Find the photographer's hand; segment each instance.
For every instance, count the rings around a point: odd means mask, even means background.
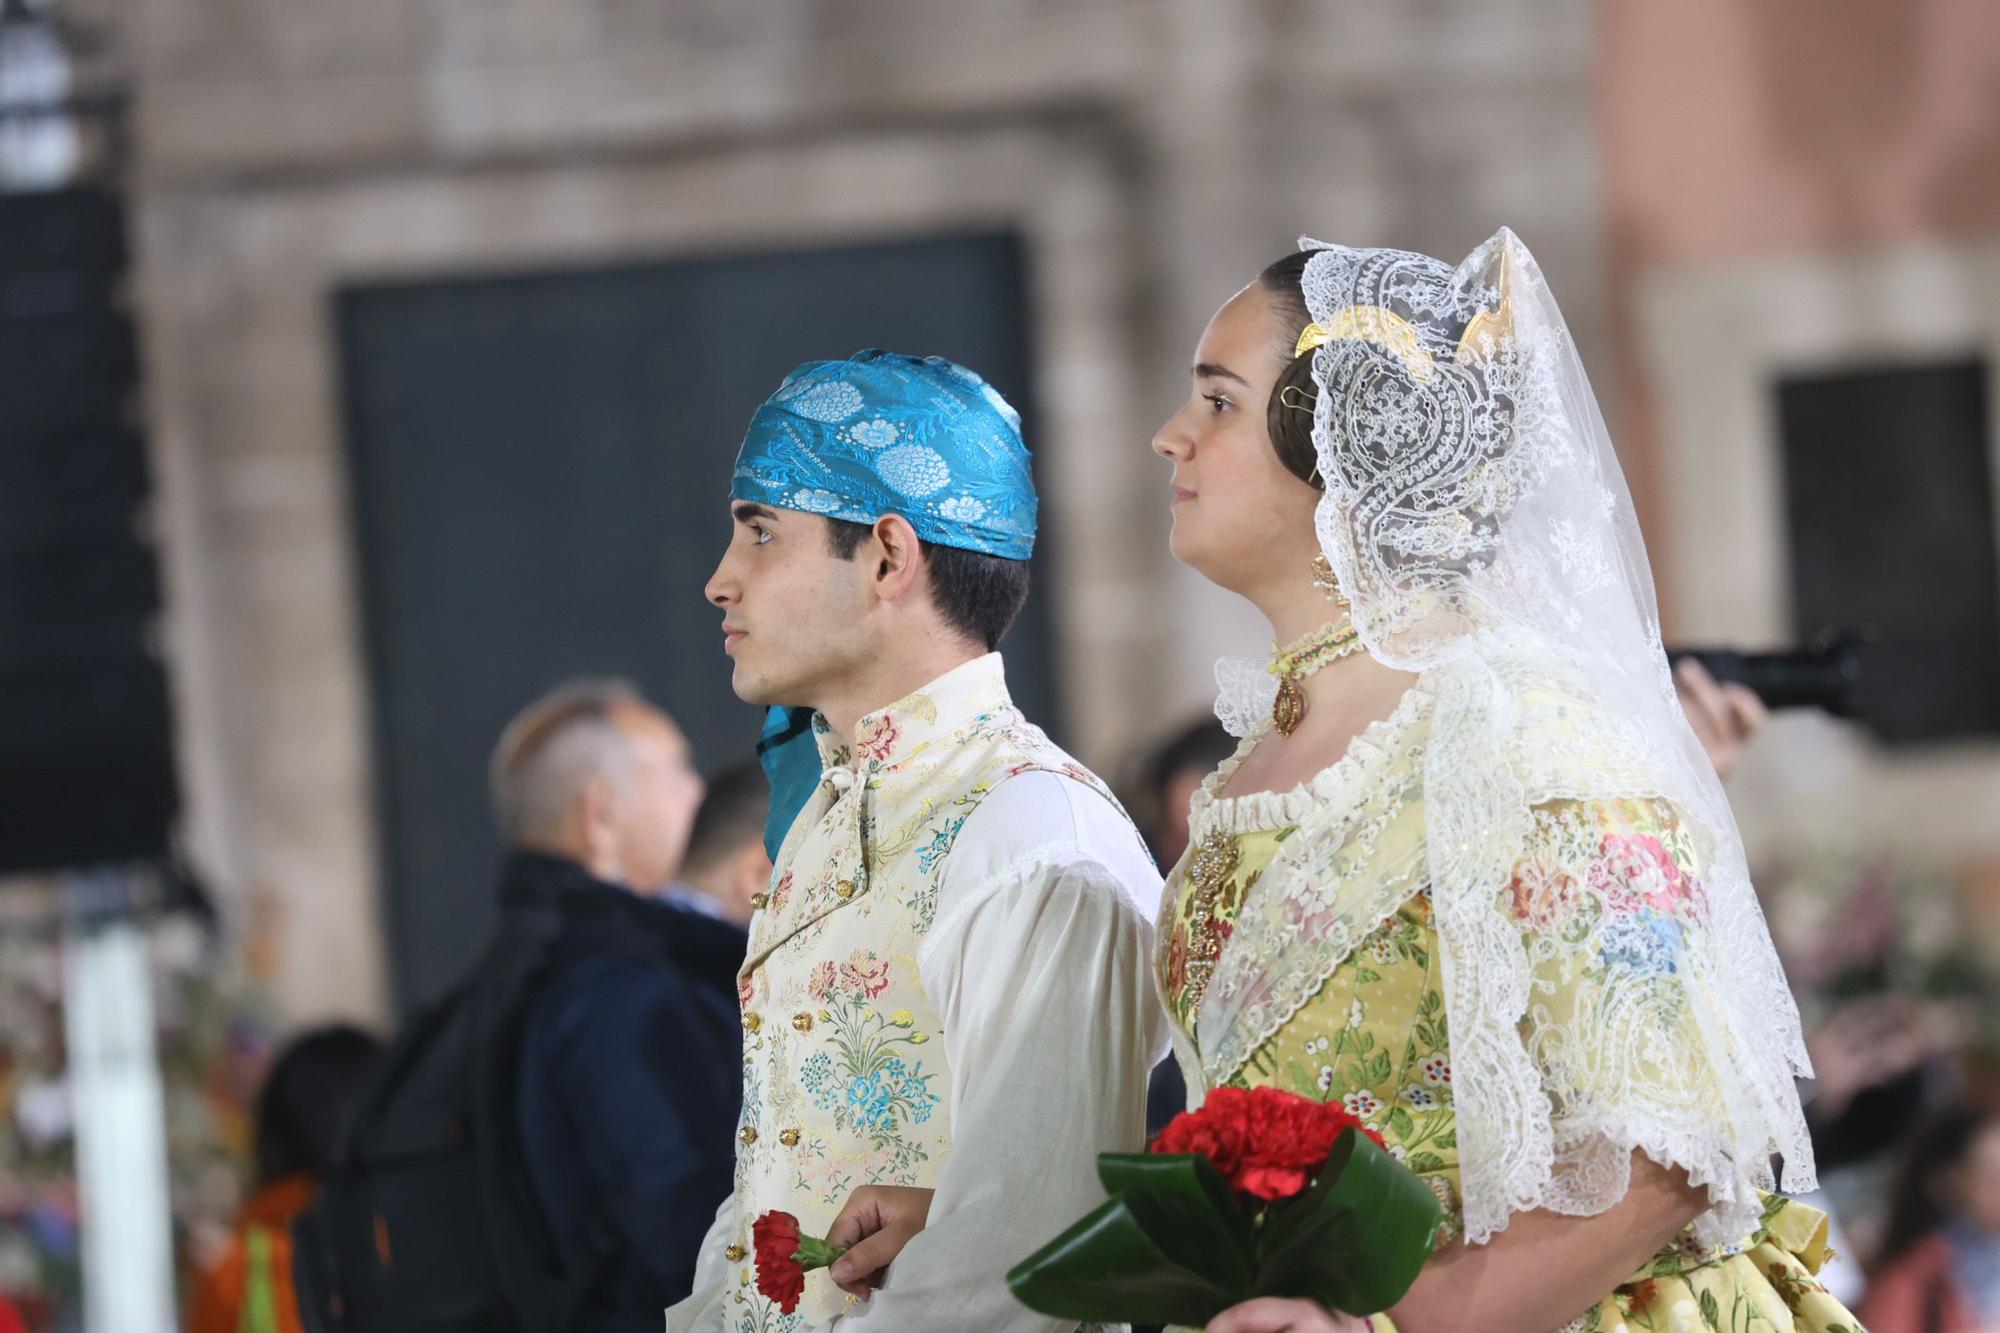
[[[1752,691],[1737,683],[1718,683],[1696,658],[1683,658],[1674,670],[1675,685],[1683,710],[1721,780],[1727,781],[1734,772],[1745,746],[1767,725],[1770,715],[1762,700]]]

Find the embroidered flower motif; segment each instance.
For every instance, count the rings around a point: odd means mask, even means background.
[[[1319,1068],[1316,1080],[1317,1088],[1323,1096],[1330,1092],[1336,1077],[1336,1071],[1332,1065],[1323,1065]]]
[[[879,418],[859,423],[850,428],[849,433],[854,442],[865,448],[873,450],[883,449],[895,443],[899,434],[897,427],[889,421]]]
[[[847,1108],[857,1126],[867,1129],[872,1129],[889,1122],[896,1089],[878,1072],[870,1072],[862,1075],[849,1084],[846,1095]]]
[[[1446,1055],[1438,1054],[1427,1058],[1420,1066],[1420,1072],[1425,1082],[1433,1087],[1449,1087],[1451,1083],[1451,1066]]]
[[[1537,857],[1521,861],[1507,890],[1515,917],[1539,933],[1553,933],[1569,920],[1577,904],[1577,884],[1575,878],[1559,864]]]
[[[1656,911],[1646,910],[1635,915],[1614,919],[1605,926],[1599,941],[1600,960],[1608,967],[1620,968],[1648,975],[1676,973],[1682,946],[1682,930],[1679,922]]]
[[[898,1009],[892,1013],[889,1019],[891,1025],[900,1028],[910,1028],[914,1022],[914,1014],[909,1009]]]
[[[826,423],[838,423],[846,420],[861,409],[864,401],[860,392],[854,385],[844,381],[832,381],[816,385],[799,395],[791,404],[793,410],[802,416]]]
[[[1614,580],[1609,558],[1596,534],[1579,528],[1573,520],[1564,517],[1551,525],[1549,534],[1561,568],[1572,581],[1575,591],[1587,593],[1611,586]]]
[[[843,498],[832,492],[821,489],[798,489],[790,497],[790,507],[805,512],[823,514],[832,513],[840,509],[844,503]]]
[[[741,1006],[746,1009],[750,1006],[754,998],[754,992],[755,984],[754,977],[739,977],[737,987]]]
[[[812,971],[809,983],[809,990],[813,1000],[824,1003],[833,992],[836,984],[836,965],[830,960],[822,960]]]
[[[818,1052],[808,1057],[801,1067],[801,1081],[816,1106],[823,1110],[833,1110],[837,1104],[833,1084],[833,1068],[831,1056],[824,1052]]]
[[[890,983],[890,963],[869,952],[858,950],[839,968],[839,979],[842,987],[870,999],[877,997],[887,989]]]
[[[942,501],[939,506],[939,514],[946,519],[964,522],[974,522],[984,518],[986,511],[986,505],[982,500],[969,496],[954,496]]]
[[[1359,1119],[1366,1120],[1381,1110],[1382,1104],[1375,1096],[1365,1090],[1358,1090],[1348,1094],[1343,1100],[1343,1104],[1349,1113]]]
[[[872,762],[886,762],[900,737],[900,730],[893,717],[886,713],[864,719],[858,730],[855,749],[860,760]]]
[[[918,498],[932,494],[946,486],[951,478],[950,468],[943,457],[933,449],[919,445],[901,445],[881,455],[877,467],[878,473],[887,484],[903,495]]]
[[[1428,1088],[1414,1084],[1404,1089],[1402,1096],[1406,1104],[1416,1110],[1429,1110],[1439,1105],[1439,1098]]]
[[[1185,989],[1189,956],[1189,933],[1185,922],[1176,925],[1170,937],[1164,967],[1165,989],[1178,1001]]]
[[[1628,915],[1646,908],[1667,912],[1695,897],[1693,884],[1658,839],[1645,834],[1615,834],[1604,837],[1598,859],[1590,864],[1586,874],[1590,889],[1603,898],[1608,910]]]
[[[768,905],[773,912],[781,910],[790,895],[794,882],[794,873],[788,869],[773,886],[770,895]]]
[[[900,1101],[907,1110],[912,1123],[926,1123],[941,1099],[929,1090],[928,1083],[929,1076],[923,1073],[920,1062],[915,1066],[908,1065],[899,1057],[890,1057],[881,1064],[881,1076],[892,1091],[894,1101]]]
[[[1369,955],[1376,964],[1384,966],[1392,965],[1398,956],[1395,941],[1386,935],[1378,935],[1369,947]]]

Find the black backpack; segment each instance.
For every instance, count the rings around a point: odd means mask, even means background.
[[[394,1042],[357,1106],[313,1205],[294,1222],[294,1279],[302,1321],[308,1333],[566,1333],[607,1269],[613,1252],[608,1224],[600,1224],[590,1259],[566,1273],[542,1218],[518,1143],[516,1104],[519,1055],[530,1003],[544,982],[573,957],[601,951],[601,941],[563,938],[560,914],[548,905],[510,913],[470,978],[420,1014]]]

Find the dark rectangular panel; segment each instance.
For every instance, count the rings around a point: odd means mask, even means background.
[[[1885,742],[1911,743],[2000,735],[2000,547],[1996,547],[1987,367],[1973,361],[1859,370],[1787,379],[1778,386],[1791,547],[1794,621],[1802,638],[1832,626],[1872,626],[1878,637],[1866,652],[1857,705],[1863,719]]]
[[[124,421],[137,386],[132,328],[119,300],[125,280],[122,212],[114,194],[86,190],[0,193],[0,873],[65,869],[165,855],[176,801],[166,681],[152,641],[160,594],[154,556],[140,521],[149,489],[143,441]]]

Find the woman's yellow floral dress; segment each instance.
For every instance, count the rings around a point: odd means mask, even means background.
[[[1428,1182],[1444,1204],[1448,1244],[1459,1226],[1459,1163],[1453,1104],[1451,1048],[1429,889],[1413,879],[1411,892],[1224,1081],[1240,1086],[1270,1085],[1343,1104],[1384,1136],[1392,1152]],[[1367,856],[1393,858],[1422,848],[1423,795],[1414,770],[1424,722],[1407,709],[1360,737],[1339,764],[1296,792],[1217,797],[1249,746],[1212,778],[1193,806],[1190,855],[1168,887],[1160,932],[1159,980],[1184,1042],[1183,1059],[1194,1046],[1194,1017],[1247,894],[1316,803],[1361,798],[1357,779],[1383,810],[1366,826]],[[1768,1197],[1760,1228],[1737,1247],[1702,1251],[1687,1235],[1569,1327],[1647,1333],[1772,1330],[1860,1333],[1861,1325],[1813,1277],[1826,1254],[1824,1216],[1776,1195]],[[1696,867],[1671,807],[1652,801],[1564,802],[1539,808],[1547,836],[1510,886],[1511,908],[1524,923],[1543,924],[1565,909],[1566,886],[1624,881],[1636,885],[1629,924],[1603,932],[1603,968],[1670,966],[1676,908],[1700,894]]]

